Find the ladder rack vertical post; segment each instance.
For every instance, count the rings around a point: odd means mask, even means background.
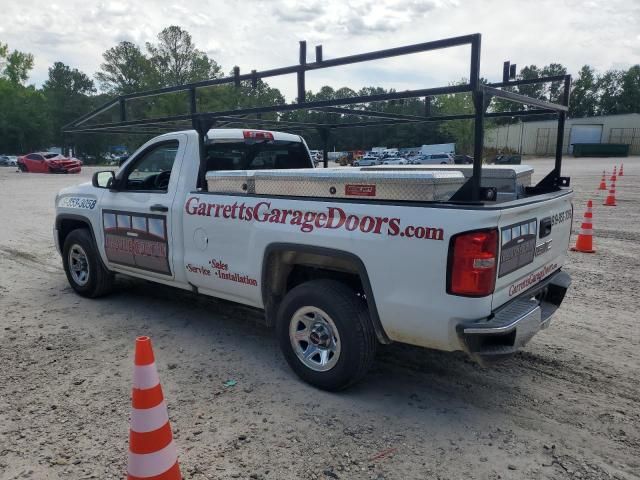
[[[480,201],[480,193],[482,169],[482,161],[484,134],[484,114],[485,110],[484,99],[484,92],[480,83],[480,66],[481,36],[477,34],[472,38],[471,51],[470,82],[472,91],[474,110],[474,149],[473,172],[471,180],[471,196],[473,201]]]
[[[563,149],[565,124],[566,116],[566,112],[560,111],[558,115],[557,137],[556,141],[555,164],[554,169],[556,180],[561,176],[561,172]],[[566,75],[564,79],[564,87],[562,99],[562,105],[569,107],[569,102],[571,83],[571,75]]]
[[[306,94],[305,83],[305,77],[306,55],[306,41],[299,41],[299,59],[300,67],[297,73],[297,87],[298,95],[297,100],[299,104],[304,103]]]

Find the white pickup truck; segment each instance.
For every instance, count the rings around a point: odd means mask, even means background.
[[[527,194],[532,169],[524,166],[483,168],[483,182],[494,179],[498,188],[496,200],[463,204],[450,199],[469,174],[465,166],[366,167],[343,169],[314,169],[306,144],[300,136],[263,130],[211,129],[202,144],[195,130],[164,134],[146,143],[116,171],[95,172],[92,182],[61,190],[56,198],[55,240],[70,284],[81,296],[96,297],[108,293],[116,272],[263,309],[267,323],[274,326],[286,360],[302,379],[322,389],[339,390],[362,378],[373,361],[377,343],[400,342],[447,351],[464,350],[477,360],[512,354],[546,326],[571,282],[563,271],[572,223],[572,191],[564,187],[552,193]]]

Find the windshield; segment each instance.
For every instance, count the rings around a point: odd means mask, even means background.
[[[274,141],[250,143],[235,140],[229,141],[218,140],[206,146],[206,166],[205,171],[235,170],[283,169],[306,168],[313,168],[307,150],[302,142],[282,141]]]

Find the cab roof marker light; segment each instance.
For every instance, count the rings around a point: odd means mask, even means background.
[[[274,135],[270,132],[261,131],[253,130],[243,130],[243,136],[245,139],[264,140],[274,140]]]

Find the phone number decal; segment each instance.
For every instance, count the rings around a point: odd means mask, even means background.
[[[75,197],[63,197],[59,202],[59,206],[65,208],[71,208],[86,209],[93,210],[98,200],[89,198]]]
[[[554,225],[562,223],[566,221],[571,220],[572,216],[572,209],[568,209],[568,210],[552,215],[551,219],[552,221],[552,225]]]

